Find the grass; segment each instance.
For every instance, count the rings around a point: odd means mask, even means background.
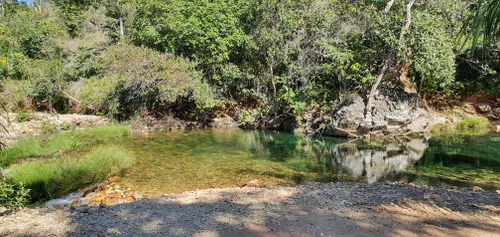
[[[488,134],[489,130],[489,123],[488,119],[481,117],[465,117],[453,125],[449,124],[439,124],[432,127],[430,131],[433,136],[438,136],[463,135],[467,136],[468,135],[475,136]]]
[[[97,147],[93,149],[81,158],[76,158],[64,157],[59,159],[41,160],[22,164],[15,167],[7,174],[8,182],[17,184],[22,182],[30,191],[31,201],[36,202],[58,197],[62,196],[85,186],[102,181],[111,176],[119,173],[134,163],[134,157],[127,150],[118,146],[109,145]]]
[[[35,158],[44,156],[51,157],[58,157],[66,152],[82,148],[88,147],[92,145],[101,144],[120,139],[130,134],[130,129],[124,126],[114,125],[104,126],[104,127],[89,129],[81,131],[72,131],[62,134],[48,134],[37,137],[29,138],[20,141],[11,148],[0,153],[0,166],[7,167],[15,162],[19,159],[28,158]]]
[[[19,123],[21,123],[25,122],[30,121],[37,118],[36,114],[33,113],[33,112],[25,110],[21,110],[19,111],[18,111],[15,117],[15,121]]]

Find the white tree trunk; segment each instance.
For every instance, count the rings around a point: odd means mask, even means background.
[[[383,66],[380,71],[367,99],[367,103],[365,109],[365,125],[372,126],[373,122],[372,113],[373,109],[372,102],[374,96],[386,72],[389,67],[394,55],[398,50],[403,41],[405,33],[408,31],[411,24],[411,9],[415,1],[416,0],[410,0],[406,7],[406,23],[401,30],[398,42],[397,48],[390,50],[388,55],[384,62]],[[390,9],[394,1],[392,0],[387,4],[386,10]]]

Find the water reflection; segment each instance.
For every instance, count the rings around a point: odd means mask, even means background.
[[[427,142],[423,139],[413,139],[409,141],[403,141],[386,144],[384,146],[373,148],[368,148],[355,144],[347,143],[335,145],[333,148],[332,165],[335,169],[336,173],[346,172],[353,177],[365,177],[365,181],[369,183],[374,183],[397,173],[404,171],[423,157],[425,151],[428,147]]]
[[[464,138],[444,141],[436,140],[415,139],[375,145],[349,141],[342,139],[325,137],[313,139],[307,139],[288,133],[218,129],[212,130],[158,134],[146,136],[136,136],[125,143],[138,159],[135,166],[127,170],[122,179],[123,184],[153,195],[214,187],[229,187],[240,186],[253,179],[258,179],[260,184],[275,184],[314,181],[333,181],[342,180],[374,183],[387,180],[396,181],[403,179],[412,182],[435,185],[448,184],[457,185],[456,179],[461,181],[457,184],[468,186],[480,183],[488,187],[500,186],[500,178],[497,174],[500,170],[498,137]]]

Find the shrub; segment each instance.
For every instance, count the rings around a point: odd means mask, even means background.
[[[66,157],[50,160],[43,160],[22,164],[13,168],[8,175],[9,181],[15,183],[23,183],[31,189],[31,198],[33,202],[59,197],[83,187],[98,182],[100,182],[109,177],[118,173],[131,165],[134,161],[133,156],[126,150],[117,146],[101,146],[92,150],[82,158],[72,158]]]
[[[0,206],[8,208],[21,208],[29,203],[29,194],[30,190],[25,188],[25,187],[22,183],[18,184],[11,184],[6,182],[0,181]]]
[[[126,119],[140,109],[146,109],[154,111],[168,110],[171,106],[182,107],[186,111],[193,103],[197,109],[210,108],[217,104],[209,85],[203,82],[201,72],[194,70],[194,64],[186,59],[168,54],[161,54],[150,49],[122,44],[118,44],[109,48],[95,64],[96,70],[103,77],[94,78],[84,81],[78,97],[85,105],[96,111],[114,113]]]
[[[21,110],[16,113],[15,120],[16,122],[21,123],[25,122],[30,121],[36,118],[36,116],[30,111],[25,110]]]
[[[83,79],[83,80],[73,84],[71,88],[73,95],[77,97],[81,103],[81,106],[97,112],[105,112],[112,115],[117,113],[116,108],[117,110],[118,102],[115,96],[116,96],[116,90],[119,85],[119,80],[116,78],[111,78],[105,77],[101,78],[95,77],[87,79]]]
[[[3,83],[0,94],[0,100],[5,101],[5,107],[8,111],[12,111],[29,108],[31,107],[31,103],[28,97],[26,90],[30,85],[29,81],[8,80]]]
[[[423,12],[416,11],[414,14],[414,21],[412,25],[412,31],[410,35],[410,45],[414,54],[412,67],[416,78],[420,79],[420,83],[423,87],[422,90],[433,90],[446,88],[453,82],[455,75],[455,55],[453,49],[453,39],[447,35],[445,21],[441,17]]]

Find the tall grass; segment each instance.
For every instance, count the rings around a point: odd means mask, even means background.
[[[488,119],[481,117],[465,117],[453,125],[449,124],[439,124],[432,127],[430,131],[433,136],[454,136],[456,135],[461,136],[465,136],[472,135],[470,136],[479,135],[486,135],[489,131],[489,123]]]
[[[13,168],[7,175],[9,183],[22,183],[31,190],[30,194],[33,202],[39,201],[62,196],[85,186],[102,181],[111,176],[119,173],[126,168],[132,165],[134,161],[134,157],[125,149],[118,146],[109,145],[98,147],[90,151],[82,158],[74,158],[64,157],[59,159],[43,160],[22,164]]]
[[[124,126],[114,125],[107,126],[79,131],[72,131],[64,134],[48,135],[25,139],[20,141],[11,148],[0,153],[0,166],[6,167],[14,163],[18,159],[45,156],[57,156],[57,154],[77,149],[83,147],[87,147],[93,145],[106,143],[111,141],[115,141],[130,134],[130,129]]]

